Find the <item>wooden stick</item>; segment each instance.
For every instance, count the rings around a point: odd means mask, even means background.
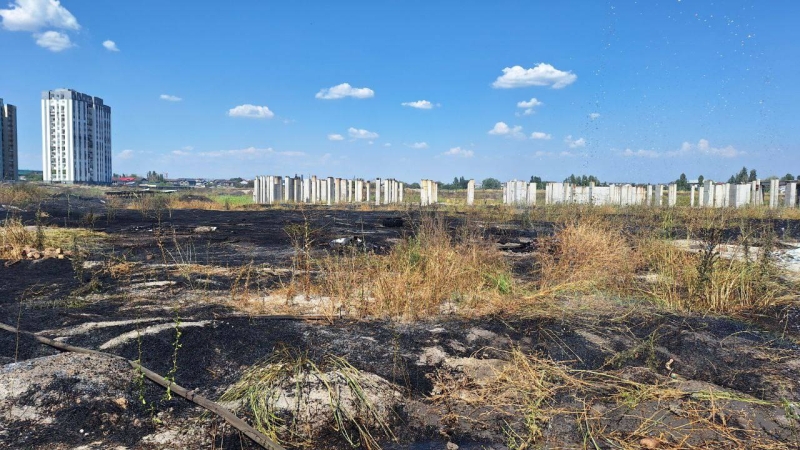
[[[206,409],[222,418],[257,444],[269,450],[285,450],[282,446],[254,428],[222,406],[190,390],[169,381],[152,371],[134,361],[126,359],[120,356],[71,345],[63,343],[0,323],[0,329],[13,333],[29,335],[39,342],[63,351],[110,357],[125,361],[135,369],[141,371],[145,377],[176,394]]]

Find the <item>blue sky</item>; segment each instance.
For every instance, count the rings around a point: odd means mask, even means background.
[[[800,173],[800,151],[797,115],[800,98],[800,32],[795,22],[800,15],[800,2],[743,0],[709,1],[414,1],[286,2],[243,0],[234,2],[170,1],[7,0],[0,8],[0,98],[18,107],[21,169],[41,169],[41,94],[43,90],[64,87],[101,97],[111,106],[115,172],[167,171],[170,176],[224,177],[303,173],[324,176],[393,177],[405,180],[497,177],[561,180],[570,174],[592,174],[609,181],[659,182],[675,179],[681,173],[723,179],[744,166],[757,168],[762,176]]]

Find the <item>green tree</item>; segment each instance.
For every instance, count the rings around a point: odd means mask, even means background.
[[[700,175],[698,178],[698,184],[701,185],[703,184],[705,180],[703,175]]]
[[[482,181],[481,184],[482,189],[499,189],[502,187],[502,183],[498,180],[494,178],[487,178]]]
[[[795,179],[795,177],[791,174],[787,173],[784,177],[781,178],[781,181],[794,181]]]
[[[735,180],[736,183],[741,184],[746,183],[748,180],[748,172],[746,167],[742,167],[742,168],[738,174],[736,175]]]
[[[687,177],[686,177],[685,173],[681,173],[681,174],[678,180],[676,180],[676,184],[678,189],[682,191],[688,191],[690,188]]]
[[[748,181],[748,182],[752,182],[757,181],[757,173],[755,169],[752,169],[749,174]]]
[[[536,176],[531,176],[530,181],[530,183],[536,183],[536,188],[539,189],[543,189],[545,184],[540,177]]]
[[[598,178],[592,175],[585,175],[577,176],[572,174],[564,180],[565,183],[569,183],[578,186],[589,186],[592,182],[597,186],[602,185]]]

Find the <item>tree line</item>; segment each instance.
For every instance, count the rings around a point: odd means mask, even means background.
[[[756,181],[759,179],[756,169],[749,170],[745,167],[742,167],[742,169],[728,178],[727,182],[733,184],[742,184]],[[675,182],[679,190],[686,191],[690,190],[690,184],[684,172],[679,177]],[[782,181],[793,181],[800,180],[800,175],[796,176],[788,173],[779,179]],[[705,180],[705,176],[699,175],[697,182],[699,184],[703,184]],[[764,179],[766,180],[776,179],[779,177],[771,176]]]

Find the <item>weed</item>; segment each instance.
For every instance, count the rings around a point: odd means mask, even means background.
[[[319,365],[305,352],[282,346],[268,359],[248,369],[239,381],[222,395],[221,401],[241,401],[253,416],[256,428],[271,438],[292,446],[312,448],[316,438],[328,430],[338,432],[347,443],[354,447],[379,448],[377,441],[372,432],[377,431],[387,438],[394,439],[388,423],[392,415],[385,405],[375,403],[385,401],[386,388],[365,375],[341,357],[326,354]]]
[[[179,350],[182,346],[181,339],[182,333],[180,328],[181,320],[177,315],[173,318],[175,335],[172,344],[173,351],[172,354],[172,366],[164,378],[169,381],[169,385],[167,387],[163,398],[167,400],[172,400],[171,385],[175,383],[175,379],[178,369],[178,356]]]

